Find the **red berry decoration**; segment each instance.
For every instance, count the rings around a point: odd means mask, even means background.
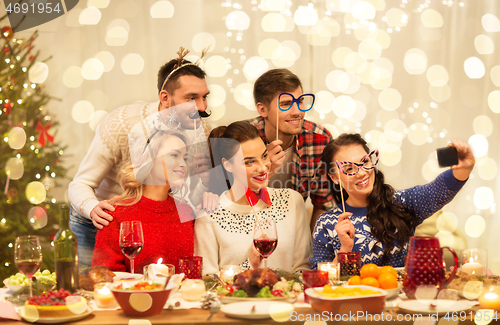
[[[10,26],[6,26],[1,29],[2,36],[3,36],[8,40],[10,40],[14,33],[11,27]]]

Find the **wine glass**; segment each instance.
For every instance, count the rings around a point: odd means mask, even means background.
[[[28,235],[30,236],[20,236],[16,238],[15,243],[15,253],[14,257],[16,266],[23,274],[29,278],[29,294],[32,298],[32,281],[33,275],[39,268],[42,262],[42,251],[39,238],[38,236]]]
[[[141,251],[143,247],[144,243],[143,233],[142,229],[142,225],[140,221],[125,221],[120,224],[120,232],[119,243],[122,253],[130,259],[131,269],[131,273],[134,274],[134,259]]]
[[[256,219],[253,235],[253,243],[255,247],[264,260],[264,267],[267,268],[267,258],[273,253],[277,246],[278,239],[277,234],[276,223],[274,219]]]

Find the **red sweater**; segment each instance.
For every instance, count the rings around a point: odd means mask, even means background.
[[[93,257],[92,266],[105,266],[114,271],[123,271],[130,272],[130,260],[120,251],[119,242],[120,223],[124,221],[131,221],[136,220],[141,221],[144,235],[144,245],[142,251],[134,258],[134,265],[135,273],[142,273],[145,265],[156,263],[159,258],[163,257],[163,264],[174,264],[176,273],[179,273],[179,257],[188,256],[193,256],[194,250],[194,218],[193,211],[190,206],[177,202],[171,197],[164,201],[154,201],[143,196],[134,206],[115,206],[115,211],[110,213],[114,219],[110,224],[97,232]],[[179,219],[180,214],[184,220],[189,219],[190,221],[182,223]]]

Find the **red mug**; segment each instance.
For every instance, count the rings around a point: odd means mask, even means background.
[[[306,303],[309,303],[309,298],[305,291],[308,288],[318,287],[322,287],[327,284],[329,283],[329,277],[328,279],[329,274],[327,271],[315,270],[304,270],[302,273],[302,279],[304,286],[304,299]]]
[[[450,247],[440,247],[439,239],[437,237],[425,236],[414,236],[410,238],[408,253],[406,257],[405,274],[403,280],[403,289],[409,299],[415,299],[415,292],[419,286],[424,285],[436,286],[439,291],[454,278],[458,265],[458,258],[455,252]],[[455,264],[452,272],[448,278],[445,277],[445,267],[443,259],[443,249],[448,249],[453,255]]]
[[[185,274],[185,278],[190,279],[202,279],[202,257],[200,256],[188,256],[184,257],[180,257],[179,260],[179,267],[180,273],[184,273]]]

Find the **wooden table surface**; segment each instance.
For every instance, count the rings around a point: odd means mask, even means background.
[[[98,325],[102,324],[117,325],[138,325],[161,324],[251,324],[304,324],[305,321],[326,321],[327,324],[339,323],[339,321],[325,313],[319,313],[310,308],[296,308],[294,313],[289,321],[278,323],[271,319],[259,320],[249,320],[237,319],[226,317],[224,313],[220,312],[214,315],[210,321],[207,320],[210,314],[208,310],[194,309],[163,310],[161,314],[155,316],[142,318],[140,317],[130,317],[123,314],[122,310],[97,310],[83,320],[69,323],[79,325],[87,324]],[[384,323],[389,323],[410,325],[414,325],[416,320],[422,320],[428,324],[433,324],[433,322],[428,322],[429,319],[427,315],[419,319],[417,315],[401,314],[394,311],[387,311],[382,314],[372,315],[373,318],[365,317],[358,319],[354,316],[349,319],[346,317],[340,322],[343,324],[374,325]],[[466,321],[454,322],[450,320],[450,324],[459,324],[461,325],[476,324],[469,316]],[[18,325],[28,322],[10,321],[0,321],[0,325]],[[489,324],[500,324],[500,321],[494,321]]]

